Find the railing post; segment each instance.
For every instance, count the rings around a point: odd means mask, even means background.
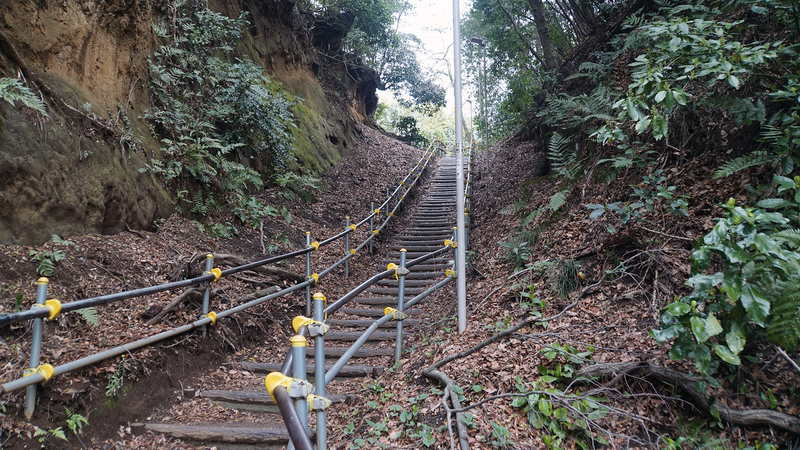
[[[203,297],[202,310],[201,314],[201,318],[204,317],[208,314],[210,306],[210,297],[211,283],[210,281],[204,292]],[[205,272],[210,274],[213,267],[213,254],[206,254],[206,259]],[[205,337],[207,333],[207,325],[203,325],[202,330],[202,336]]]
[[[386,203],[386,213],[388,214],[390,211],[390,199],[389,194],[390,190],[387,186],[385,196],[387,200]]]
[[[292,364],[293,368],[293,378],[306,381],[306,355],[307,341],[305,337],[301,335],[296,335],[291,338],[291,342],[293,358]],[[304,397],[295,400],[295,408],[303,429],[306,434],[308,434],[308,417],[309,409],[307,399]],[[294,443],[290,442],[286,449],[294,450]]]
[[[460,268],[458,266],[458,259],[455,254],[457,250],[454,250],[454,260],[453,258],[454,263],[453,267],[456,272],[459,273]],[[456,242],[456,245],[460,245],[457,240],[457,227],[453,227],[453,239],[452,237],[453,242]]]
[[[35,373],[39,365],[41,342],[42,342],[43,318],[36,318],[33,322],[32,339],[29,364],[29,368],[25,371],[26,374]],[[26,393],[24,413],[27,419],[31,418],[35,409],[37,393],[37,385],[31,385],[27,387]],[[45,305],[47,293],[47,289],[49,282],[48,278],[40,277],[38,281],[36,305]]]
[[[345,258],[349,253],[350,248],[349,239],[350,233],[345,234]],[[349,260],[346,260],[344,263],[345,278],[349,278]],[[350,217],[346,215],[345,219],[346,225],[346,230],[350,230]]]
[[[320,334],[315,337],[315,378],[316,390],[315,395],[322,397],[326,397],[325,368],[324,335]],[[323,408],[316,411],[317,427],[316,439],[317,441],[317,450],[326,450],[327,446],[326,412]],[[314,321],[321,322],[325,321],[324,310],[325,296],[321,293],[315,293],[313,297],[314,299]]]
[[[374,202],[371,202],[371,210],[370,215],[373,217],[370,217],[370,236],[372,236],[373,232],[374,224],[373,222],[374,216],[372,216],[374,212]],[[369,246],[369,252],[371,256],[373,253],[373,239],[370,239]]]
[[[404,289],[406,266],[407,249],[400,249],[400,257],[398,273],[399,273],[398,282],[398,300],[397,309],[401,314],[401,318],[404,311]],[[395,359],[396,364],[401,359],[402,349],[402,340],[403,320],[397,320],[397,331]]]
[[[305,287],[306,299],[306,316],[311,315],[311,300],[310,285]],[[306,278],[308,279],[311,275],[311,251],[306,254]],[[309,248],[311,244],[311,239],[310,232],[306,232],[306,248]]]

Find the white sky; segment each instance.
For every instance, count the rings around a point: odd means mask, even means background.
[[[453,63],[453,50],[451,46],[453,39],[453,2],[449,0],[411,0],[414,9],[401,17],[399,31],[416,35],[422,42],[424,47],[423,51],[417,53],[417,58],[421,66],[425,69],[431,69],[441,73],[438,84],[447,88],[447,107],[452,109],[454,95],[447,72],[449,67],[441,59],[447,51],[447,59],[451,68]],[[469,106],[465,101],[471,97],[470,86],[464,85],[462,89],[462,97],[465,103],[464,108],[464,117],[469,118]],[[460,0],[460,14],[462,19],[472,4],[469,0]]]

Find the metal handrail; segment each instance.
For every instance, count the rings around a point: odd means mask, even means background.
[[[207,314],[204,303],[204,317],[191,323],[139,340],[55,367],[46,364],[36,367],[31,367],[24,377],[0,385],[0,393],[8,392],[40,383],[58,375],[102,361],[189,331],[196,328],[215,324],[218,318],[226,317],[273,298],[279,297],[299,289],[305,288],[317,283],[319,279],[353,257],[355,253],[348,253],[345,257],[316,276],[298,284],[269,295],[218,313],[211,312]],[[53,306],[43,307],[46,289],[40,289],[41,299],[37,299],[37,304],[32,310],[0,315],[0,326],[33,319],[38,325],[44,317],[53,318],[62,312],[67,312],[184,287],[198,285],[205,282],[211,283],[222,277],[260,266],[281,261],[316,251],[318,247],[307,246],[306,248],[221,271],[217,269],[211,270],[211,263],[207,261],[207,272],[199,277],[138,289],[64,303],[57,302],[57,310]],[[429,148],[394,192],[400,189],[408,178],[419,170],[420,174],[413,180],[407,192],[413,187],[430,160],[433,151]],[[354,231],[353,227],[322,242],[318,246],[332,242]],[[32,412],[35,401],[35,389],[32,398],[26,398],[26,415]],[[361,249],[374,238],[376,233],[372,233],[356,250]],[[373,210],[359,225],[375,217],[377,213]],[[379,229],[384,229],[392,215],[390,213]],[[34,345],[37,356],[34,365],[38,363],[38,345]],[[40,286],[48,283],[46,279],[40,279]],[[391,196],[384,204],[391,201]],[[34,344],[38,340],[34,336]]]
[[[403,306],[402,287],[398,295],[398,309],[401,317],[395,317],[398,311],[390,312],[373,322],[336,362],[328,371],[324,370],[324,333],[317,337],[315,362],[316,366],[317,392],[325,393],[325,386],[330,383],[355,353],[381,325],[393,319],[398,321],[398,356],[401,347],[403,311],[406,307],[410,307],[455,279],[456,273],[448,271],[445,279],[425,290]],[[400,279],[404,281],[406,268],[434,257],[454,248],[454,244],[448,241],[443,248],[428,253],[406,264],[404,253],[401,253],[400,266],[391,267],[384,271],[374,275],[320,311],[322,304],[320,300],[321,294],[315,295],[315,320],[324,320],[375,283],[390,276],[400,274]],[[269,392],[274,396],[290,436],[290,448],[301,449],[312,449],[305,425],[296,410],[308,411],[306,402],[302,408],[292,404],[283,386],[276,386]],[[295,347],[288,351],[279,371],[284,376],[289,376],[292,371],[305,382],[305,370],[299,373],[294,366]],[[318,449],[323,448],[327,434],[325,428],[326,419],[324,409],[318,412],[317,425]],[[308,326],[299,326],[296,331],[304,343],[308,332]],[[303,348],[297,357],[304,357],[305,348]],[[278,402],[278,394],[285,398]]]

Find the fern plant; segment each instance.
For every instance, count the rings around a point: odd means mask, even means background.
[[[99,327],[100,323],[96,307],[89,307],[81,309],[74,311],[81,316],[86,322],[95,327]]]
[[[148,62],[151,77],[152,109],[147,115],[161,140],[161,159],[152,159],[147,169],[162,176],[167,184],[178,192],[191,190],[195,195],[194,201],[178,196],[178,211],[203,218],[213,210],[229,206],[240,211],[236,216],[251,221],[265,206],[253,207],[250,191],[263,189],[263,178],[252,166],[283,170],[294,162],[291,129],[294,125],[290,108],[294,105],[278,83],[263,74],[263,68],[246,58],[235,58],[234,46],[246,24],[244,12],[236,19],[208,10],[202,0],[170,0],[170,9],[175,13],[168,28],[154,27],[155,32],[167,42],[157,50]],[[239,161],[253,161],[246,166]]]
[[[571,140],[556,132],[551,137],[548,147],[548,158],[551,167],[555,172],[569,180],[573,180],[577,179],[583,169],[577,158],[578,145],[571,145]]]
[[[28,88],[17,78],[5,77],[0,79],[0,99],[9,102],[12,106],[16,106],[16,102],[20,102],[27,107],[33,109],[47,117],[47,114],[44,107],[44,103]]]

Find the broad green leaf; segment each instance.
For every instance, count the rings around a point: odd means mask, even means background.
[[[754,246],[761,252],[766,253],[774,252],[779,250],[779,246],[773,239],[769,238],[765,233],[759,233],[755,235],[753,242]]]
[[[766,319],[770,309],[770,303],[760,288],[750,283],[743,285],[741,296],[742,305],[745,309],[751,320],[762,327],[766,325]]]
[[[667,95],[667,91],[662,90],[657,93],[654,98],[654,101],[658,103],[662,102],[666,97]]]
[[[727,78],[727,82],[733,87],[738,90],[740,83],[738,78],[734,75],[729,75]]]
[[[698,342],[704,342],[708,340],[709,336],[705,328],[705,323],[699,316],[694,316],[690,318],[691,329],[694,335]]]
[[[667,123],[665,118],[662,115],[658,114],[653,117],[652,122],[653,130],[653,134],[656,140],[660,140],[662,138],[667,136]]]
[[[706,291],[720,284],[723,280],[723,274],[718,272],[711,275],[696,275],[692,277],[687,280],[687,284],[694,287],[698,291]]]
[[[685,328],[680,325],[673,325],[669,327],[664,329],[654,329],[650,331],[650,335],[657,341],[662,343],[679,335]]]
[[[538,405],[539,411],[549,417],[550,416],[552,415],[552,404],[548,401],[544,399],[540,399]]]
[[[689,312],[691,309],[690,305],[680,301],[678,302],[674,302],[666,306],[666,310],[674,316],[681,316]]]
[[[731,351],[727,346],[716,344],[714,344],[714,348],[717,355],[724,361],[730,364],[737,365],[741,365],[741,362],[739,356],[731,352]]]
[[[722,283],[722,287],[732,302],[735,302],[739,300],[741,293],[741,277],[737,268],[731,268],[725,272]]]
[[[638,133],[643,133],[649,126],[651,122],[651,119],[645,115],[642,115],[640,119],[637,123],[635,127],[635,131]]]
[[[762,208],[771,209],[789,207],[793,206],[793,203],[783,199],[777,198],[768,198],[770,199],[765,199],[758,202],[755,206]]]
[[[723,329],[720,323],[713,314],[709,314],[706,319],[705,324],[705,331],[708,337],[712,337],[722,333]]]
[[[595,209],[595,210],[591,212],[590,217],[589,215],[590,220],[594,220],[598,218],[604,214],[605,210],[605,208],[601,208],[599,209]]]
[[[711,353],[709,347],[706,345],[698,345],[689,355],[694,361],[696,366],[700,371],[704,373],[708,373],[711,366]]]
[[[741,322],[735,321],[731,323],[729,332],[726,335],[726,341],[729,349],[734,355],[738,355],[744,348],[746,341],[746,334],[744,326]]]
[[[684,106],[686,105],[687,94],[683,91],[679,90],[673,90],[672,93],[677,103]]]

